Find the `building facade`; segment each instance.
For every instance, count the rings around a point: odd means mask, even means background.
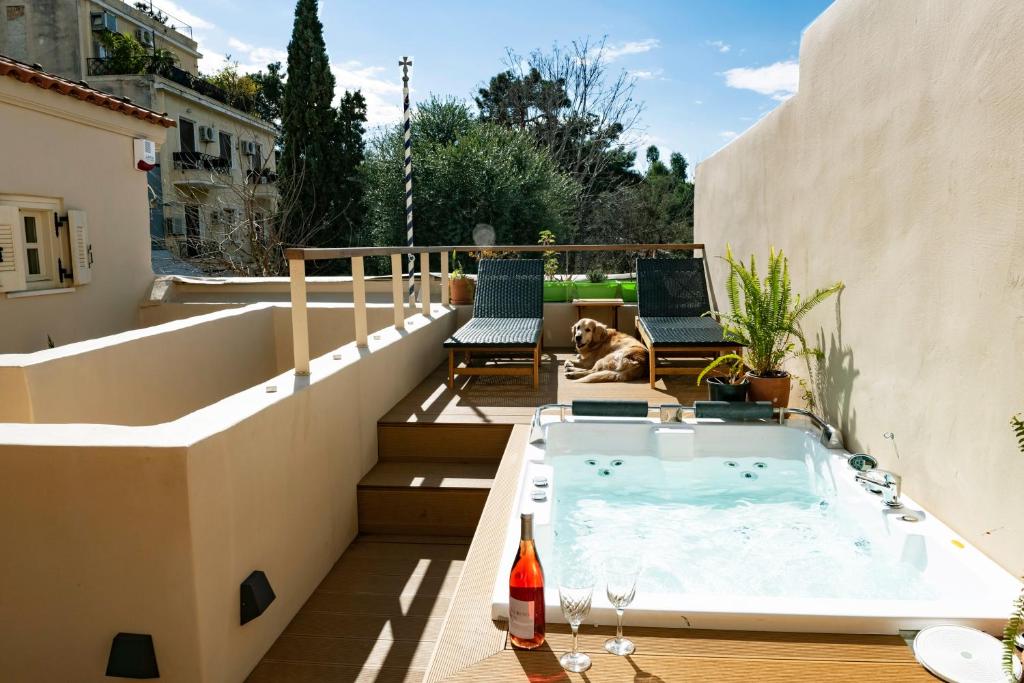
[[[139,140],[160,147],[174,120],[104,93],[0,56],[0,147],[6,162],[0,168],[0,353],[25,353],[130,329],[137,325],[139,304],[153,281],[148,236],[139,227],[147,221],[146,172],[139,169],[134,153]]]
[[[227,93],[198,76],[199,50],[190,28],[150,3],[127,4],[118,0],[0,0],[0,53],[119,96],[174,119],[178,129],[160,149],[157,165],[148,172],[149,230],[153,247],[167,247],[183,258],[243,249],[248,233],[277,212],[275,125],[231,104]],[[153,73],[119,73],[130,69],[112,56],[102,37],[106,31],[130,36],[154,54],[163,50],[173,55],[174,64]]]

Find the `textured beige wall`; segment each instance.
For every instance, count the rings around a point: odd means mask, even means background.
[[[873,452],[884,466],[903,474],[906,491],[1014,574],[1024,574],[1024,520],[1013,512],[1024,484],[1024,457],[1016,449],[1008,424],[1009,416],[1024,409],[1024,97],[1024,5],[1016,0],[900,2],[887,0],[838,0],[805,31],[800,50],[800,93],[699,166],[696,177],[696,238],[720,256],[727,241],[744,258],[774,245],[787,252],[797,292],[841,279],[848,286],[837,304],[825,304],[808,321],[804,330],[820,341],[826,354],[823,411],[843,428],[852,447]],[[726,274],[721,260],[711,259],[719,294]],[[900,459],[882,435],[889,430],[896,435]]]
[[[444,360],[441,341],[455,329],[456,313],[435,307],[431,321],[416,315],[406,333],[384,328],[364,351],[346,344],[337,361],[330,355],[312,360],[310,378],[296,378],[290,371],[269,380],[279,389],[268,394],[262,382],[168,424],[143,427],[92,425],[0,425],[0,548],[13,562],[0,562],[0,583],[19,589],[0,592],[0,615],[19,627],[0,640],[0,658],[11,681],[102,681],[112,636],[119,631],[153,634],[162,679],[174,683],[243,681],[357,533],[355,485],[377,460],[376,421]],[[255,568],[265,571],[278,597],[263,616],[243,626],[238,625],[239,583]],[[253,319],[271,310],[242,312]]]
[[[0,89],[0,194],[29,195],[63,198],[64,208],[86,210],[95,260],[91,283],[66,293],[11,299],[0,293],[0,353],[24,353],[46,348],[48,334],[58,346],[135,327],[137,310],[153,277],[150,265],[146,174],[133,168],[132,138],[145,137],[163,143],[164,129],[127,116],[7,78],[1,78]]]

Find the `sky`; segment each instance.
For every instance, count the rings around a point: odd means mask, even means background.
[[[404,54],[412,57],[411,96],[413,105],[433,94],[470,100],[503,65],[508,47],[520,53],[586,38],[605,41],[611,70],[624,70],[636,79],[635,97],[645,105],[640,124],[628,142],[639,150],[638,165],[643,166],[643,149],[654,143],[664,158],[679,150],[694,166],[732,140],[798,90],[800,35],[832,0],[521,0],[515,3],[486,0],[415,0],[391,4],[376,0],[321,0],[320,14],[338,91],[360,89],[367,100],[370,129],[401,119],[401,76],[398,61]],[[274,61],[286,62],[286,50],[293,23],[293,0],[154,0],[154,4],[180,22],[189,23],[204,56],[199,65],[204,74],[224,66],[228,57],[246,71],[257,70]]]

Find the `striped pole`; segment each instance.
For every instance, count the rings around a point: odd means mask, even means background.
[[[404,133],[404,165],[405,205],[407,236],[407,247],[414,247],[414,231],[412,189],[412,159],[411,136],[411,115],[409,95],[409,77],[408,70],[413,62],[405,55],[399,63],[402,68],[403,93]],[[407,255],[407,267],[409,280],[408,291],[409,305],[415,305],[415,279],[415,255],[411,253]],[[426,273],[421,272],[421,280]]]

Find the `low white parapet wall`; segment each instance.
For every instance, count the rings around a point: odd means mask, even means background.
[[[15,371],[54,363],[81,380],[68,400],[90,405],[111,398],[114,388],[137,383],[131,401],[158,403],[174,382],[193,382],[189,374],[226,372],[217,366],[233,356],[242,358],[228,376],[252,363],[251,374],[238,373],[241,390],[214,388],[185,407],[139,410],[152,416],[187,411],[171,420],[143,426],[93,423],[0,423],[0,539],[7,561],[0,564],[4,620],[18,625],[0,640],[0,659],[10,680],[103,680],[112,639],[119,632],[152,634],[162,681],[243,681],[357,533],[355,486],[376,461],[376,422],[444,359],[441,341],[455,330],[456,311],[437,305],[429,316],[411,315],[404,331],[385,324],[370,335],[368,349],[345,342],[312,359],[310,377],[300,377],[278,365],[291,351],[279,348],[281,338],[290,339],[288,307],[262,304],[101,339],[21,357],[0,357],[0,381],[33,387],[39,378]],[[265,572],[278,596],[263,615],[243,626],[239,622],[239,585],[254,569]],[[194,356],[211,355],[207,367],[173,366],[162,384],[146,373],[146,364],[161,366],[179,345]],[[311,321],[321,314],[325,328],[338,310],[311,308]],[[101,408],[82,406],[82,416]]]

